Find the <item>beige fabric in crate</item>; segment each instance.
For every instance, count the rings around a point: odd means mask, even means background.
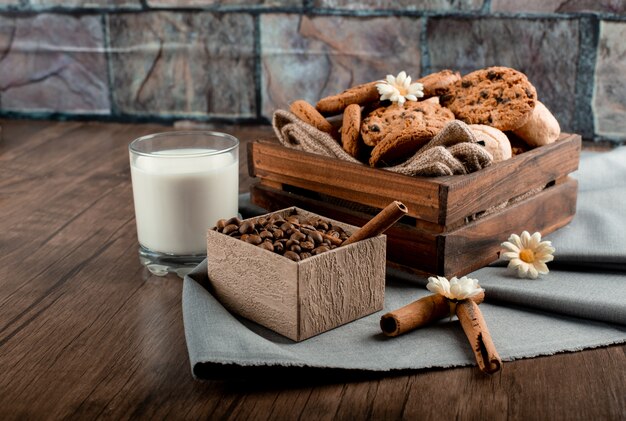
[[[395,166],[381,168],[390,171],[411,176],[440,176],[470,173],[491,165],[493,158],[483,147],[477,144],[477,140],[469,127],[463,122],[456,120],[447,124],[443,130],[405,162]],[[277,110],[273,117],[273,128],[280,142],[286,147],[331,157],[362,165],[365,165],[351,156],[329,135],[305,123],[289,112],[282,110]]]

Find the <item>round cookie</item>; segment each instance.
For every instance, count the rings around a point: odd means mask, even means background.
[[[303,121],[315,127],[321,131],[332,134],[334,130],[332,125],[311,105],[307,102],[303,100],[296,100],[290,106],[290,111]]]
[[[538,100],[529,119],[523,126],[513,131],[514,133],[531,147],[536,147],[552,143],[556,141],[560,134],[560,127],[558,122],[549,110]]]
[[[356,158],[358,157],[360,142],[361,112],[361,107],[357,104],[352,104],[347,106],[344,112],[341,130],[341,137],[343,149],[352,156]]]
[[[316,105],[316,109],[321,113],[327,115],[333,115],[342,113],[348,105],[355,104],[364,105],[369,103],[378,101],[380,98],[376,85],[380,81],[375,81],[364,84],[355,86],[346,90],[339,94],[322,98]]]
[[[438,96],[444,94],[449,86],[461,79],[460,73],[447,69],[434,73],[433,73],[421,78],[416,81],[423,85],[424,98]]]
[[[506,134],[496,128],[484,125],[468,125],[477,139],[492,156],[494,162],[498,162],[512,158],[512,150],[510,142]]]
[[[401,106],[395,104],[388,107],[379,109],[370,114],[363,122],[361,132],[364,141],[367,134],[376,136],[369,136],[371,141],[373,137],[379,139],[371,153],[369,162],[371,166],[387,166],[410,157],[441,130],[447,122],[454,120],[454,116],[451,111],[432,102],[422,101],[416,102],[410,101]]]
[[[466,75],[460,80],[449,86],[446,93],[440,96],[440,103],[451,110],[457,118],[469,124],[481,124],[491,126],[503,131],[518,129],[527,122],[535,105],[537,97],[536,90],[523,73],[507,67],[490,67],[485,69],[478,70]]]
[[[435,99],[431,98],[423,101],[408,101],[402,107],[396,104],[386,107],[381,107],[369,113],[365,119],[363,119],[361,127],[361,135],[364,143],[369,146],[376,146],[391,132],[399,133],[407,128],[416,127],[423,123],[423,114],[434,115],[439,114],[448,120],[454,118],[453,114],[448,110],[441,107]]]

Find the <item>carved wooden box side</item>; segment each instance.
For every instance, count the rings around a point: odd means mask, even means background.
[[[299,310],[300,328],[299,341],[380,310],[383,308],[385,271],[386,260],[385,249],[386,237],[381,236],[338,248],[303,261],[299,263]]]
[[[297,293],[298,264],[284,257],[209,229],[207,236],[207,255],[208,277],[214,295],[228,310],[256,322],[294,340],[298,334]]]
[[[295,341],[303,340],[382,309],[384,302],[386,251],[385,253],[386,236],[382,235],[332,250],[296,263],[284,257],[209,229],[207,236],[207,256],[209,281],[216,298],[230,311],[254,321]],[[296,208],[290,208],[274,212],[287,216],[295,209],[300,215],[320,217],[349,232],[355,232],[356,227]]]

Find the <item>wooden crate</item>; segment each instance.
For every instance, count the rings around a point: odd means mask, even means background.
[[[226,308],[235,313],[254,321],[295,341],[303,340],[382,309],[384,301],[385,273],[385,235],[381,235],[338,248],[295,262],[285,257],[212,230],[207,231],[207,261],[209,285],[213,293]],[[293,207],[275,212],[285,217],[294,211],[307,217],[319,217],[329,221],[350,233],[356,231],[357,227],[333,220],[322,214],[318,215]]]
[[[512,233],[520,233],[524,230],[540,232],[545,235],[567,224],[574,217],[578,182],[567,175],[578,168],[581,140],[579,135],[563,134],[555,143],[531,150],[472,174],[431,178],[406,176],[286,148],[274,141],[259,141],[251,143],[248,150],[249,174],[261,180],[251,188],[252,202],[270,210],[295,205],[356,225],[362,225],[374,214],[393,200],[400,200],[409,208],[408,216],[389,230],[387,258],[390,263],[422,273],[458,277],[499,259],[500,244]],[[492,209],[512,199],[517,201],[498,211]],[[530,193],[540,189],[544,189],[535,195]]]

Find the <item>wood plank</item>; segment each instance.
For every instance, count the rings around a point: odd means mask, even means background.
[[[478,220],[449,233],[442,234],[439,238],[441,254],[438,255],[439,272],[447,276],[458,276],[466,274],[497,260],[501,249],[500,244],[504,241],[513,233],[521,234],[522,229],[531,232],[540,231],[544,236],[569,223],[574,216],[576,209],[577,181],[570,178],[567,182],[556,185],[546,189],[538,194],[511,206],[502,211]]]
[[[103,196],[110,192],[117,186],[129,184],[128,157],[125,149],[126,139],[118,136],[127,128],[119,125],[102,134],[99,126],[87,125],[79,132],[73,123],[57,127],[66,127],[70,132],[64,130],[56,132],[56,137],[50,138],[48,133],[42,134],[49,142],[39,147],[48,153],[29,153],[11,162],[19,170],[1,189],[11,198],[3,207],[4,218],[0,223],[0,228],[7,234],[0,243],[0,265],[13,273],[23,275],[8,277],[0,292],[0,333],[27,316],[56,285],[53,280],[51,262],[63,261],[75,250],[84,247],[85,238],[67,234],[73,232],[84,232],[84,227],[72,224],[93,207],[98,207]],[[116,217],[112,215],[107,218],[89,221],[88,226],[95,232],[106,233],[106,224],[113,226]],[[28,295],[17,299],[15,294],[22,289],[30,291]],[[119,140],[118,152],[111,148],[110,142]],[[92,145],[83,141],[86,135],[94,140]]]
[[[439,224],[448,225],[529,191],[537,187],[543,187],[548,183],[575,171],[578,167],[581,144],[581,139],[579,135],[563,135],[560,140],[552,144],[537,148],[516,156],[509,160],[497,163],[480,171],[462,176],[441,177],[441,181],[445,185],[443,193],[445,200]]]
[[[25,133],[0,146],[0,171],[8,164],[29,171],[30,177],[21,177],[9,171],[0,174],[0,182],[9,176],[17,184],[0,184],[0,193],[9,199],[0,202],[0,259],[11,253],[0,265],[0,296],[5,296],[8,285],[22,284],[2,306],[3,315],[13,313],[10,308],[25,302],[33,304],[12,336],[0,335],[0,419],[91,419],[95,418],[218,419],[248,418],[269,419],[377,419],[388,418],[421,419],[622,419],[626,409],[626,378],[622,375],[626,364],[626,344],[509,362],[496,376],[485,376],[473,367],[378,373],[314,369],[269,369],[263,377],[244,380],[229,375],[231,368],[223,368],[226,380],[199,382],[192,379],[183,329],[181,309],[181,280],[175,277],[154,277],[140,266],[136,252],[137,247],[126,153],[128,139],[124,132],[151,132],[164,129],[158,126],[43,122],[27,122],[61,133],[72,127],[70,141],[44,140],[51,132],[23,130],[25,122],[2,121],[4,133]],[[95,142],[88,136],[102,131],[100,159],[104,164],[90,172],[90,162],[82,161],[85,151],[78,142]],[[32,264],[44,272],[29,282]],[[60,150],[43,146],[53,141]],[[20,223],[20,214],[33,228]],[[40,284],[50,289],[41,296]],[[47,156],[38,152],[40,146],[47,150]],[[66,195],[65,210],[59,197]],[[228,131],[230,126],[216,127],[220,131]],[[17,243],[30,246],[11,248]]]
[[[460,276],[485,266],[499,258],[500,244],[513,232],[520,232],[524,229],[539,231],[544,235],[568,223],[573,217],[575,210],[577,182],[571,179],[492,215],[481,218],[471,223],[443,233],[431,233],[399,222],[386,232],[387,238],[387,261],[399,268],[422,274],[434,274],[446,276]],[[251,198],[254,204],[271,210],[276,210],[293,205],[354,225],[361,226],[371,219],[371,215],[331,204],[327,202],[257,184],[251,188]]]
[[[366,166],[343,162],[339,160],[286,148],[273,142],[258,142],[251,144],[250,175],[274,182],[307,189],[379,208],[383,208],[394,200],[400,200],[407,206],[410,215],[433,222],[438,222],[439,184],[435,179],[429,179],[405,176],[378,169],[373,169]]]

